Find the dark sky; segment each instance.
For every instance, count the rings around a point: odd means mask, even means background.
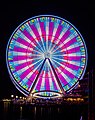
[[[0,98],[6,97],[7,96],[11,94],[15,94],[22,95],[15,87],[11,81],[9,76],[6,64],[6,49],[8,41],[12,33],[19,24],[20,24],[27,19],[34,16],[39,15],[46,14],[55,15],[63,18],[67,20],[73,24],[79,30],[83,37],[85,41],[87,47],[88,55],[88,63],[86,71],[86,74],[91,68],[95,69],[94,61],[95,59],[95,54],[94,50],[95,46],[94,40],[95,42],[95,24],[94,19],[95,15],[94,10],[95,12],[94,3],[93,3],[89,0],[89,2],[86,0],[76,0],[76,2],[75,2],[72,0],[53,0],[49,2],[49,0],[39,0],[41,1],[35,0],[25,0],[17,2],[18,1],[14,0],[11,3],[9,0],[7,4],[6,1],[2,0],[4,1],[0,3],[0,54],[1,52],[0,57]]]

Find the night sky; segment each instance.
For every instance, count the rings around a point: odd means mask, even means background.
[[[95,42],[94,44],[95,38],[95,24],[94,19],[95,15],[94,11],[95,11],[94,3],[91,2],[91,0],[88,3],[87,0],[76,0],[76,2],[75,2],[72,0],[68,1],[70,0],[63,1],[65,0],[53,0],[49,2],[49,0],[41,0],[43,1],[34,0],[34,3],[33,0],[29,1],[30,0],[24,0],[21,2],[14,2],[17,0],[13,0],[11,3],[10,1],[7,3],[3,0],[4,1],[0,3],[0,54],[1,52],[0,57],[0,98],[2,98],[10,96],[10,94],[21,95],[22,95],[15,87],[10,79],[7,68],[6,63],[6,49],[8,41],[12,33],[16,28],[17,26],[27,19],[37,15],[41,15],[46,14],[55,15],[63,18],[69,21],[70,22],[79,30],[83,37],[85,41],[87,47],[88,55],[88,62],[87,66],[86,73],[93,68],[94,70],[95,68],[94,62],[95,58],[95,50],[94,52],[95,46]]]

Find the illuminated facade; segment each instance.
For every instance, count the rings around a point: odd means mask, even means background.
[[[18,26],[11,36],[8,43],[6,51],[6,58],[8,70],[12,81],[18,90],[20,90],[23,94],[27,96],[30,95],[37,97],[43,97],[41,98],[48,97],[60,97],[71,90],[78,85],[80,79],[81,80],[82,79],[85,72],[86,67],[87,63],[87,51],[85,43],[83,38],[79,31],[74,27],[71,23],[64,19],[56,16],[48,15],[39,15],[41,16],[36,16],[27,20]]]

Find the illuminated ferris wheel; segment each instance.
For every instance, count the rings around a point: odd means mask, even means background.
[[[35,97],[60,97],[61,95],[66,93],[70,91],[75,87],[77,86],[79,82],[82,78],[85,72],[87,63],[87,51],[86,46],[84,40],[82,36],[79,32],[71,23],[64,19],[56,16],[50,15],[39,15],[41,16],[36,16],[29,19],[25,21],[16,28],[16,29],[11,36],[8,43],[6,51],[6,58],[8,70],[12,81],[18,90],[22,92],[23,94],[27,96],[31,94]]]

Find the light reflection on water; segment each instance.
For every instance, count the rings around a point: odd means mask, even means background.
[[[4,102],[4,107],[3,111],[4,115],[3,113],[3,119],[6,120],[7,118],[8,113],[8,109],[10,106],[10,102]]]
[[[22,119],[22,106],[20,106],[20,120]]]
[[[61,106],[41,106],[37,105],[39,106],[25,105],[16,105],[9,102],[4,102],[0,103],[0,120],[80,120],[81,113],[83,116],[83,120],[87,120],[87,106],[80,105],[78,106],[79,105],[65,106],[67,105]]]

